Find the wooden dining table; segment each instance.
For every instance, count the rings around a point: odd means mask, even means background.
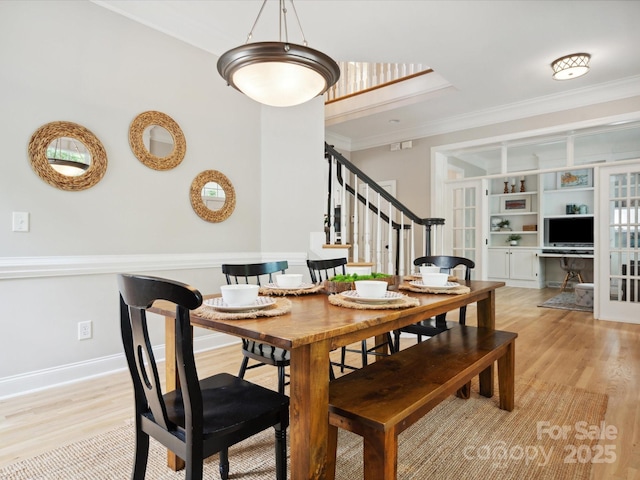
[[[192,325],[266,343],[290,351],[290,460],[291,478],[295,480],[321,479],[325,477],[327,447],[330,351],[372,337],[380,337],[389,332],[417,322],[473,303],[477,303],[477,326],[495,329],[495,292],[504,282],[482,281],[467,281],[471,292],[460,294],[434,294],[403,292],[419,300],[419,305],[401,309],[360,310],[331,305],[326,294],[320,293],[287,297],[292,303],[291,312],[280,316],[237,320],[212,320],[191,314]],[[166,316],[166,371],[167,391],[177,387],[178,382],[175,364],[174,305],[165,301],[156,301],[148,311]],[[480,394],[489,397],[493,395],[493,366],[480,374]],[[182,462],[169,451],[169,466],[175,469],[181,468]]]

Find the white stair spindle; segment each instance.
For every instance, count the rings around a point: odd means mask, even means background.
[[[387,257],[388,255],[387,264],[387,274],[394,274],[393,261],[393,240],[392,211],[393,207],[391,203],[389,203],[389,211],[388,218],[389,216],[388,233],[388,246]]]
[[[400,220],[399,241],[399,271],[398,273],[402,279],[404,275],[405,269],[404,261],[405,263],[405,251],[404,220],[404,214],[400,211],[400,216],[401,222]]]
[[[332,196],[331,201],[331,205],[329,215],[329,227],[330,237],[329,243],[333,245],[336,243],[335,218],[335,207],[337,203],[337,199]],[[333,177],[331,180],[333,186],[333,181],[337,182],[337,170],[338,166],[335,158],[332,156],[332,166],[331,171],[335,173],[333,173]]]
[[[371,237],[370,222],[369,199],[369,185],[368,182],[365,186],[365,199],[364,218],[365,222],[364,227],[364,261],[368,263],[371,261]]]
[[[346,199],[346,188],[347,180],[349,173],[347,169],[343,167],[343,184],[341,187],[341,197],[340,220],[340,240],[342,245],[348,243],[348,239],[346,229],[347,208]]]
[[[414,222],[412,219],[410,226],[410,233],[411,237],[410,242],[410,248],[409,269],[409,274],[413,274],[415,269],[413,264],[413,260],[416,258],[415,253],[415,239]]]
[[[376,272],[382,272],[382,262],[381,227],[381,196],[378,192],[377,199],[377,221],[376,244]]]
[[[354,174],[354,196],[353,219],[353,231],[352,262],[359,262],[358,239],[359,233],[358,228],[358,224],[359,220],[358,215],[359,208],[358,193],[358,179],[357,174]]]

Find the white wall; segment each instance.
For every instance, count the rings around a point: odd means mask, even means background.
[[[305,207],[321,216],[323,196],[302,202],[288,202],[268,194],[278,177],[278,188],[287,188],[283,179],[296,175],[295,190],[317,195],[316,173],[322,169],[323,114],[318,102],[287,112],[266,113],[287,128],[263,127],[262,107],[229,87],[216,72],[216,57],[85,1],[1,1],[0,6],[0,99],[0,128],[3,140],[4,161],[0,162],[0,300],[3,312],[0,322],[0,396],[124,365],[121,357],[115,272],[144,272],[192,283],[205,293],[214,292],[224,281],[219,269],[220,263],[268,260],[285,257],[295,270],[303,271],[311,222],[305,219]],[[26,148],[33,132],[46,123],[60,120],[72,121],[88,128],[102,141],[108,156],[108,169],[103,179],[94,187],[80,192],[67,192],[49,186],[31,170]],[[187,140],[185,161],[173,170],[159,172],[148,168],[135,158],[128,144],[128,128],[135,116],[148,109],[166,113],[179,124]],[[233,216],[221,223],[209,223],[199,218],[190,207],[189,187],[196,174],[209,168],[223,172],[235,186],[237,203]],[[10,231],[13,211],[30,212],[31,230],[27,234]],[[94,339],[77,341],[77,322],[93,320]],[[201,331],[202,344],[215,345],[230,339]],[[281,166],[277,150],[287,146],[293,135],[297,135]],[[308,162],[304,174],[294,161],[303,158]],[[161,324],[153,333],[157,343],[162,343]],[[277,223],[262,219],[277,210]],[[287,237],[281,236],[284,222],[288,226]],[[264,144],[271,149],[263,155]],[[269,170],[264,181],[261,172]]]

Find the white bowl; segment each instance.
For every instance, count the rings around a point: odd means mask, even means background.
[[[348,274],[367,275],[371,275],[372,271],[372,270],[371,266],[346,266],[346,273]]]
[[[251,284],[234,284],[230,285],[222,285],[220,288],[224,303],[229,306],[249,306],[255,304],[258,296],[259,286]]]
[[[293,288],[298,287],[302,284],[302,280],[303,274],[280,274],[275,276],[275,282],[279,287],[288,288]]]
[[[448,278],[448,273],[422,273],[422,279],[423,285],[428,286],[446,286]]]
[[[366,280],[362,280],[360,281],[354,281],[355,285],[356,291],[359,297],[366,298],[384,298],[386,294],[388,283],[384,281]]]
[[[430,273],[440,273],[440,267],[434,266],[420,266],[420,272],[421,274]]]

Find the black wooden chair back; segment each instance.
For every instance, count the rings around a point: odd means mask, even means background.
[[[401,332],[416,334],[418,342],[422,341],[423,336],[431,337],[449,329],[454,324],[446,321],[446,313],[429,319],[410,325],[394,332],[395,348],[398,352],[400,348],[400,336]],[[445,273],[452,274],[454,269],[460,266],[464,266],[464,280],[467,281],[471,280],[471,271],[475,266],[475,261],[463,257],[453,256],[439,256],[435,255],[419,257],[413,261],[414,265],[419,266],[428,265],[440,267],[440,272]],[[459,324],[465,325],[467,307],[464,306],[459,309]]]
[[[249,283],[255,283],[261,286],[261,276],[267,275],[269,283],[273,282],[273,273],[284,273],[288,267],[288,261],[271,262],[250,264],[222,264],[222,272],[225,276],[228,284]]]
[[[462,266],[466,267],[465,272],[464,280],[467,281],[471,280],[471,271],[475,266],[475,262],[467,258],[455,256],[423,256],[414,260],[414,265],[418,266],[429,265],[440,267],[442,273],[443,269],[447,273],[451,274],[455,268]]]
[[[228,447],[273,425],[276,432],[276,461],[278,479],[286,479],[286,429],[288,425],[288,397],[225,373],[199,380],[193,350],[189,311],[201,306],[202,296],[197,289],[182,283],[155,277],[122,274],[117,276],[120,295],[120,322],[123,345],[134,388],[136,425],[136,448],[132,479],[141,480],[145,478],[150,435],[185,461],[186,479],[202,480],[203,459],[220,451],[220,473],[223,479],[228,479]],[[146,311],[155,301],[162,299],[176,304],[175,327],[176,363],[180,385],[179,389],[163,393],[156,361],[149,336]]]
[[[286,350],[252,340],[242,339],[242,347],[243,359],[238,376],[243,379],[247,370],[265,365],[277,366],[278,371],[278,391],[283,395],[287,384],[285,368],[290,365],[290,353]],[[228,284],[251,283],[262,285],[261,280],[269,279],[264,283],[273,283],[273,273],[284,273],[288,267],[288,261],[271,262],[248,264],[223,264],[221,268]],[[249,359],[259,362],[249,366]]]
[[[347,258],[335,258],[331,259],[307,260],[307,264],[309,271],[312,283],[319,283],[330,278],[337,275],[346,273],[345,267],[347,263]]]

